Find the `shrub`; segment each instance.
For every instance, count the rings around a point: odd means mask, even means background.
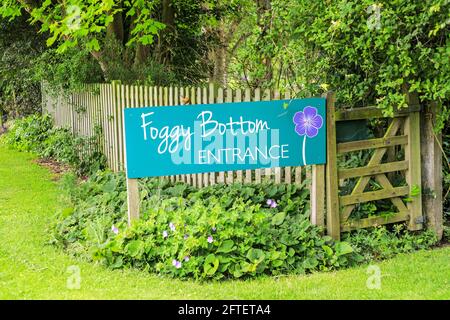
[[[44,143],[48,138],[50,131],[53,125],[52,118],[48,115],[41,116],[36,114],[24,118],[15,120],[12,124],[8,132],[4,137],[7,144],[20,151],[29,151],[37,153],[42,152]]]
[[[14,121],[12,126],[3,139],[8,144],[14,148],[21,151],[27,151],[35,153],[42,157],[55,159],[56,161],[70,165],[79,176],[84,176],[106,168],[106,157],[99,151],[99,145],[98,143],[101,132],[98,128],[94,137],[80,137],[74,136],[67,128],[54,128],[51,116],[35,114],[31,116]]]
[[[435,232],[428,230],[415,233],[407,230],[404,224],[397,224],[390,227],[380,226],[368,229],[360,229],[344,235],[343,240],[347,241],[352,244],[358,254],[362,256],[365,262],[390,258],[400,253],[408,253],[417,250],[430,248],[437,243],[437,238]]]

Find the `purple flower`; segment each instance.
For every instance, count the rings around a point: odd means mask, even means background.
[[[187,240],[189,236],[190,235],[186,234],[184,236],[184,240]]]
[[[305,135],[310,138],[315,137],[318,133],[319,129],[323,126],[323,120],[321,115],[317,114],[317,108],[310,106],[306,106],[303,111],[296,112],[293,118],[293,121],[295,125],[295,130],[297,134],[301,136]]]
[[[212,236],[209,236],[207,239],[208,243],[212,243],[214,240]]]
[[[162,232],[163,238],[167,238],[168,236],[168,232],[165,230]]]
[[[181,262],[176,260],[175,258],[172,262],[172,265],[176,268],[178,269],[181,268],[182,264]]]
[[[114,225],[112,225],[111,230],[113,233],[117,235],[119,233],[119,229]]]
[[[185,262],[187,262],[191,259],[190,258],[189,256],[185,256],[184,259]]]
[[[170,230],[173,232],[174,232],[176,228],[175,229],[175,225],[171,222],[170,221],[169,226]]]
[[[267,205],[271,208],[275,208],[277,207],[277,203],[276,201],[272,199],[268,199],[266,202]]]
[[[216,231],[216,227],[212,227],[212,231],[215,232]]]

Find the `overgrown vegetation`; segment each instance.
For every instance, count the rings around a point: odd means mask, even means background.
[[[37,34],[39,29],[37,26],[30,26],[27,22],[25,16],[16,19],[15,21],[8,21],[0,17],[0,115],[8,115],[12,118],[27,115],[41,111],[41,98],[40,85],[35,72],[35,60],[46,50],[45,39],[45,34]]]
[[[303,186],[265,183],[258,185],[217,185],[197,189],[189,185],[154,179],[145,179],[141,183],[142,218],[131,227],[127,228],[126,213],[126,188],[124,175],[110,172],[98,172],[78,186],[74,176],[65,176],[62,185],[71,206],[63,210],[58,221],[53,228],[51,243],[63,248],[74,255],[99,262],[111,268],[136,268],[163,275],[185,278],[208,279],[251,277],[262,275],[301,274],[316,271],[334,270],[377,259],[389,258],[396,254],[428,248],[437,242],[432,232],[411,233],[396,226],[393,234],[383,227],[348,234],[343,242],[336,242],[327,236],[323,236],[320,229],[309,222],[309,193]]]
[[[308,213],[308,191],[300,186],[264,184],[258,185],[217,185],[199,189],[183,184],[174,184],[156,179],[145,180],[141,185],[141,193],[143,218],[128,229],[126,223],[126,189],[124,175],[107,172],[99,172],[79,187],[70,187],[70,198],[73,206],[64,210],[61,219],[54,229],[54,242],[72,252],[100,261],[112,268],[132,267],[147,270],[151,272],[179,277],[208,278],[235,278],[269,274],[303,273],[318,270],[329,270],[353,264],[357,256],[352,255],[353,249],[347,242],[336,243],[329,238],[320,236],[320,229],[310,224]]]
[[[50,158],[62,163],[70,165],[74,170],[78,176],[86,176],[98,170],[103,170],[106,166],[106,158],[100,150],[100,142],[101,132],[99,128],[93,137],[85,137],[75,136],[67,129],[53,127],[53,121],[50,115],[40,115],[37,114],[23,118],[15,120],[7,132],[1,139],[16,150],[33,152],[44,158]]]

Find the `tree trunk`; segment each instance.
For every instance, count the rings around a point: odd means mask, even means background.
[[[114,15],[113,20],[107,27],[107,37],[113,37],[117,40],[123,45],[124,39],[124,30],[122,13],[120,12],[119,12]]]
[[[227,83],[226,69],[227,67],[227,47],[228,45],[226,39],[224,30],[223,23],[221,23],[219,29],[216,31],[216,35],[219,41],[219,45],[215,46],[211,53],[212,57],[212,61],[214,62],[214,67],[212,76],[211,80],[220,86],[225,87]]]
[[[162,0],[162,14],[161,21],[166,27],[162,30],[161,30],[158,42],[157,59],[160,63],[165,64],[171,61],[171,52],[166,48],[170,48],[169,44],[171,40],[169,37],[173,34],[175,23],[175,12],[172,5],[172,0]]]

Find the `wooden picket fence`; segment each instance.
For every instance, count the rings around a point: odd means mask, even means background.
[[[267,180],[277,183],[305,183],[311,194],[311,221],[318,226],[326,226],[327,233],[338,240],[341,232],[361,228],[397,222],[407,221],[411,231],[422,228],[422,208],[420,196],[404,202],[404,198],[410,194],[413,188],[421,188],[420,164],[420,140],[419,111],[416,104],[401,112],[396,113],[383,137],[379,138],[341,143],[336,143],[336,122],[362,119],[383,118],[381,111],[375,107],[357,108],[350,110],[335,110],[333,93],[327,96],[327,164],[302,167],[292,167],[196,174],[179,175],[166,177],[172,181],[180,181],[199,187],[222,183],[260,183]],[[101,151],[106,155],[109,167],[115,171],[124,170],[125,156],[124,150],[122,109],[174,105],[180,105],[180,111],[192,104],[200,104],[287,99],[294,97],[292,92],[281,93],[275,90],[248,89],[240,90],[218,88],[212,84],[202,87],[160,87],[123,85],[119,83],[85,85],[80,91],[67,95],[49,93],[43,84],[43,111],[52,115],[57,126],[70,128],[75,135],[93,137],[98,126],[102,131]],[[380,200],[390,200],[399,212],[386,218],[377,216],[363,219],[350,220],[351,214],[357,204]],[[373,156],[366,166],[348,169],[338,169],[338,154],[374,148]],[[353,178],[358,180],[351,193],[347,195],[341,195],[339,181]],[[394,172],[405,172],[407,185],[393,187],[388,177]],[[386,161],[385,155],[390,151],[398,152],[397,146],[402,148],[405,155],[402,161]],[[370,179],[374,179],[383,189],[375,191],[365,191]]]

